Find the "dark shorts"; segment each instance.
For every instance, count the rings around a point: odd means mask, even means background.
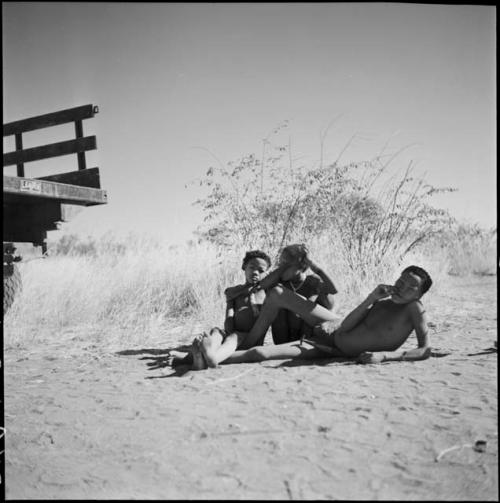
[[[308,342],[315,347],[326,354],[337,357],[348,357],[336,344],[335,340],[336,330],[332,334],[326,335],[312,335],[304,339],[305,342]]]

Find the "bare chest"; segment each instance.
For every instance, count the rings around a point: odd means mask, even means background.
[[[412,323],[408,312],[405,305],[398,305],[388,301],[375,304],[364,320],[364,323],[369,330],[377,333],[382,337],[387,337],[391,339],[398,338],[403,338],[408,336],[412,329]]]
[[[263,304],[265,299],[266,294],[263,290],[259,290],[252,294],[247,295],[239,297],[235,300],[235,310],[239,311],[250,308],[252,303],[259,306]]]

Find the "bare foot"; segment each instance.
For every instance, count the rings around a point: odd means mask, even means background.
[[[217,350],[221,345],[223,337],[219,329],[216,328],[211,330],[210,335],[204,333],[200,343],[200,349],[208,366],[209,367],[213,368],[217,367]]]
[[[188,353],[183,357],[170,355],[168,361],[168,362],[171,367],[175,367],[183,365],[190,365],[190,367],[193,363],[193,355],[192,353]]]
[[[200,348],[202,335],[198,335],[193,339],[192,346],[193,363],[192,368],[194,370],[199,370],[206,369],[207,366]]]

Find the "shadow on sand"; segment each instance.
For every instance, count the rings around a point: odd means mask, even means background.
[[[149,355],[140,357],[139,360],[148,360],[147,365],[149,371],[167,368],[173,370],[170,374],[150,376],[144,377],[147,379],[154,379],[172,377],[182,377],[191,371],[191,361],[184,362],[180,361],[176,364],[172,365],[172,359],[171,352],[174,351],[189,353],[190,345],[183,344],[174,348],[150,348],[134,349],[117,351],[116,355],[126,356]],[[358,365],[357,361],[353,359],[341,357],[327,357],[323,358],[285,360],[279,364],[267,368],[276,368],[306,366],[327,366],[332,364],[351,365]],[[438,358],[444,357],[450,355],[450,352],[437,351],[432,350],[430,356]],[[485,351],[480,353],[471,354],[470,356],[484,354],[496,351],[496,348],[489,348]],[[253,362],[256,363],[265,363],[263,362]],[[221,366],[226,367],[223,363]]]
[[[170,377],[182,377],[191,370],[189,361],[185,364],[180,363],[176,365],[172,365],[172,357],[171,352],[173,351],[189,353],[191,346],[190,344],[184,344],[176,347],[168,348],[151,348],[131,349],[121,350],[116,352],[117,355],[124,356],[151,355],[152,356],[143,356],[138,359],[141,360],[148,360],[147,366],[149,371],[165,368],[172,369],[172,373],[167,375],[147,376],[144,378],[148,379],[152,379]]]

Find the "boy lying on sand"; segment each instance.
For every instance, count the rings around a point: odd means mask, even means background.
[[[327,329],[325,322],[336,321],[336,315],[323,307],[301,297],[295,293],[278,285],[269,290],[260,314],[247,337],[248,344],[264,335],[280,309],[287,309],[300,315],[307,324],[314,327],[313,335],[303,340],[283,344],[252,348],[245,351],[236,351],[223,363],[236,363],[255,362],[273,359],[307,359],[330,356],[348,358],[356,358],[359,363],[377,363],[385,361],[422,360],[430,356],[427,324],[424,307],[420,301],[421,296],[431,287],[432,281],[427,272],[418,266],[410,266],[402,271],[401,275],[394,285],[379,284],[359,306],[354,309],[335,330]],[[418,348],[401,353],[396,351],[407,339],[414,329],[416,333]]]

